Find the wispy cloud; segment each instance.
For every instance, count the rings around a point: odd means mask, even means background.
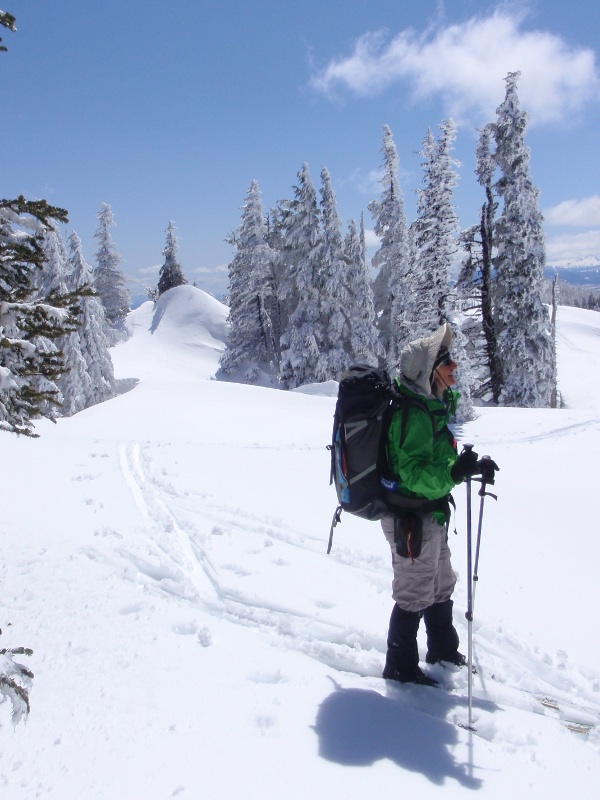
[[[445,104],[447,113],[460,120],[469,120],[479,124],[490,119],[503,96],[502,80],[509,72],[520,71],[519,94],[523,107],[529,111],[532,124],[552,123],[571,118],[589,101],[600,97],[600,83],[594,50],[570,46],[561,37],[545,31],[524,29],[524,15],[498,9],[488,18],[471,18],[465,23],[435,28],[421,34],[411,29],[403,30],[391,39],[385,32],[369,32],[359,38],[349,56],[334,58],[324,69],[314,74],[311,84],[318,91],[333,97],[342,89],[359,96],[377,95],[396,82],[405,81],[410,87],[415,100],[440,96]]]
[[[600,195],[593,195],[593,196],[577,200],[566,200],[553,207],[548,209],[543,212],[545,221],[551,225],[575,227],[584,227],[595,226],[600,227]]]
[[[224,273],[228,272],[228,264],[221,264],[214,267],[204,267],[200,266],[192,270],[192,274],[201,274],[203,275],[217,273]]]
[[[548,263],[553,264],[567,263],[571,264],[586,263],[596,265],[600,262],[600,230],[591,230],[581,233],[560,235],[549,238],[546,245],[547,259]]]

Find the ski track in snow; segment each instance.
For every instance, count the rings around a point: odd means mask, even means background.
[[[125,482],[132,494],[145,522],[144,548],[150,551],[150,558],[119,547],[118,553],[129,562],[140,575],[144,584],[153,583],[158,589],[201,605],[208,612],[235,623],[257,628],[277,638],[285,636],[287,648],[291,646],[337,669],[380,676],[381,651],[377,649],[358,665],[354,654],[357,641],[364,638],[363,632],[296,612],[266,598],[256,600],[227,583],[225,572],[237,573],[243,578],[252,568],[224,565],[217,569],[207,554],[209,543],[207,535],[199,533],[199,528],[207,528],[221,536],[225,531],[246,536],[252,534],[278,541],[285,546],[305,549],[309,552],[322,553],[324,541],[284,530],[278,522],[268,519],[259,519],[202,497],[202,515],[194,524],[183,520],[179,509],[191,506],[189,500],[153,477],[152,458],[138,442],[130,442],[120,446],[120,466]],[[246,565],[252,556],[261,558],[263,553],[250,546],[243,559]],[[353,559],[341,556],[344,563],[351,565]],[[382,646],[378,636],[377,645]]]
[[[590,429],[600,430],[600,417],[594,417],[590,419],[561,426],[547,430],[541,433],[529,436],[525,435],[512,438],[492,439],[486,439],[478,442],[478,447],[500,445],[505,445],[540,442],[572,434],[575,430],[579,433],[583,433]]]
[[[322,553],[323,541],[294,532],[277,520],[257,517],[200,494],[192,498],[161,479],[149,445],[133,441],[120,446],[120,465],[123,477],[144,520],[142,555],[121,547],[117,551],[136,571],[145,588],[173,595],[231,623],[253,628],[288,648],[296,649],[339,672],[394,696],[395,687],[384,684],[380,676],[385,653],[385,638],[291,609],[270,598],[239,589],[239,584],[253,573],[253,559],[264,559],[264,548],[276,542],[282,547],[301,548],[309,554]],[[521,711],[553,718],[558,722],[579,722],[593,726],[591,732],[576,734],[600,749],[600,702],[598,678],[594,673],[575,672],[564,663],[557,663],[506,634],[479,626],[476,630],[475,666],[479,669],[473,680],[477,735],[491,740],[496,736],[498,706],[508,706]],[[450,703],[436,701],[436,693],[424,703],[423,692],[403,689],[399,698],[407,707],[437,718],[463,724],[466,719],[467,678],[464,672],[437,665],[429,669],[450,694]],[[233,560],[226,546],[227,560],[219,563],[219,554],[209,555],[215,541],[226,535],[234,536],[238,558]],[[343,545],[338,545],[336,559],[347,567],[365,568]],[[386,585],[389,579],[387,561],[370,564],[372,575]],[[539,700],[544,695],[558,701],[559,709],[545,708]],[[565,427],[565,431],[597,423],[595,419]],[[529,440],[558,435],[557,430]],[[467,627],[459,617],[457,625]],[[535,746],[535,736],[528,744]],[[466,642],[466,629],[461,638]]]

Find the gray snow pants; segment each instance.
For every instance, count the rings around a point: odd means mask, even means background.
[[[456,583],[456,577],[451,564],[451,555],[448,543],[447,525],[439,524],[431,514],[423,516],[423,541],[420,555],[414,559],[402,557],[397,553],[394,538],[394,518],[390,515],[381,520],[382,528],[391,549],[393,570],[392,593],[394,600],[400,608],[409,611],[420,612],[434,604],[450,600]]]

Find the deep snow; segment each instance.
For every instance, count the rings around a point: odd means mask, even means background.
[[[328,443],[334,403],[330,387],[290,393],[214,380],[225,335],[227,309],[199,290],[185,285],[164,295],[156,310],[147,302],[129,316],[132,338],[111,351],[123,394],[56,424],[39,422],[37,441],[2,435],[2,469],[0,647],[26,645],[35,651],[26,661],[35,674],[28,722],[13,729],[8,702],[0,706],[0,791],[11,800],[53,796],[64,800],[190,798],[360,798],[390,795],[455,798],[480,790],[486,799],[525,796],[596,798],[600,789],[600,646],[597,633],[599,539],[596,532],[598,455],[600,443],[600,314],[567,308],[559,311],[559,377],[567,408],[560,410],[484,409],[456,434],[499,462],[497,502],[486,500],[475,614],[475,733],[466,731],[466,674],[435,667],[445,689],[387,686],[380,676],[391,607],[389,551],[378,525],[345,516],[328,557],[325,551],[336,496],[328,484]],[[465,496],[461,486],[452,547],[458,578],[454,617],[466,647]],[[569,732],[560,716],[593,723],[590,734]],[[558,698],[562,711],[542,707],[536,694]]]

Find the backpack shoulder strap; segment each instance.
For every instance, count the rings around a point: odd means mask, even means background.
[[[405,438],[408,421],[408,414],[405,412],[411,408],[417,408],[425,412],[432,424],[433,431],[435,434],[435,427],[432,413],[426,403],[415,397],[410,397],[396,390],[394,393],[390,409],[392,413],[399,410],[402,414],[400,433],[400,440],[399,444],[401,445]]]

